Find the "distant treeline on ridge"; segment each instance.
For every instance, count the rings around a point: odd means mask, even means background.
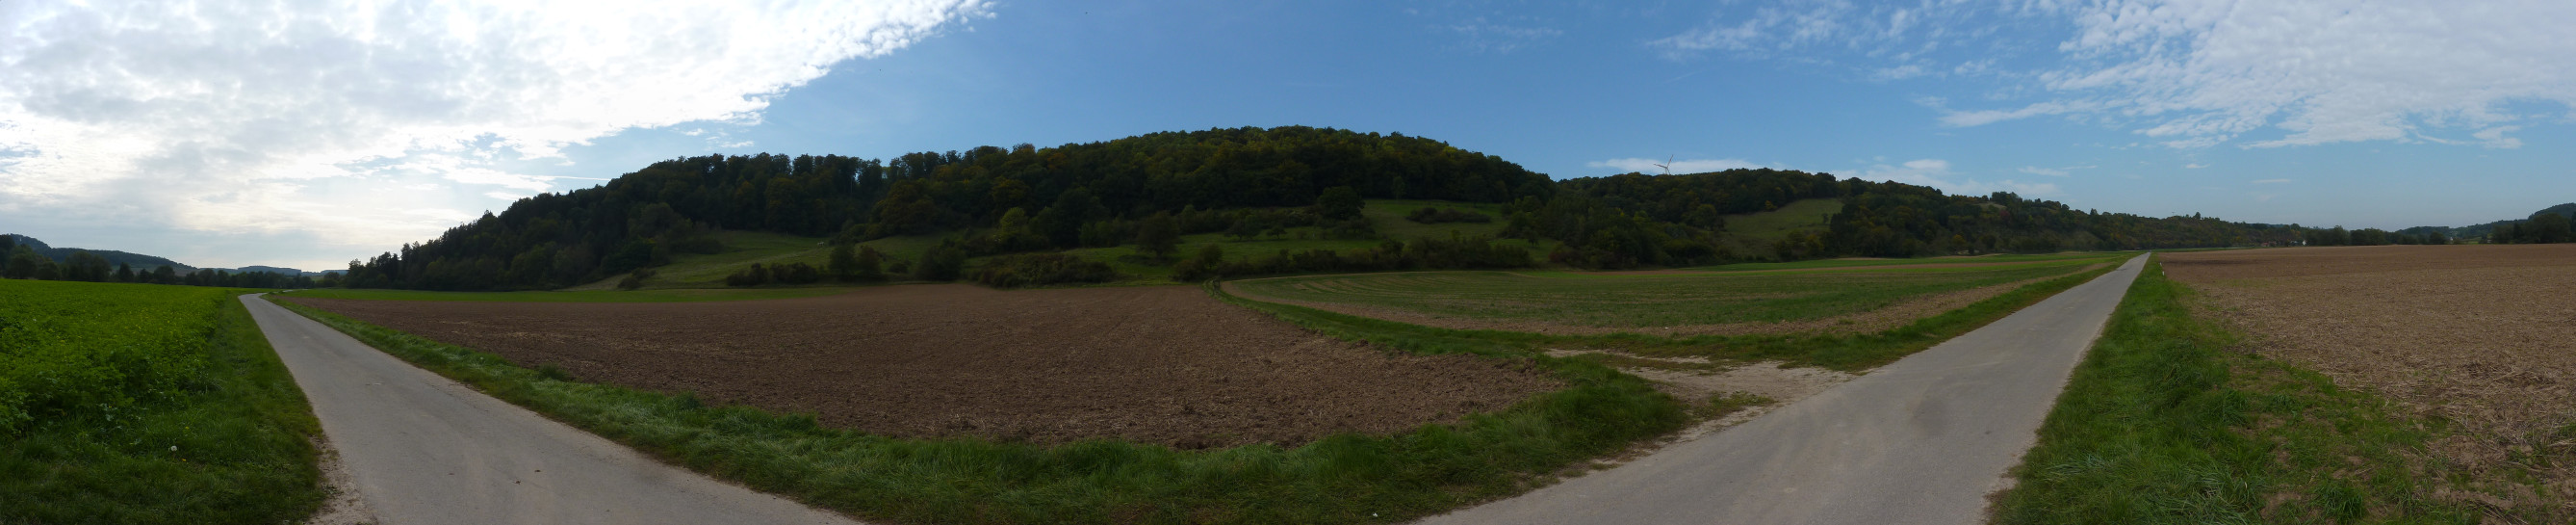
[[[1725,216],[1769,211],[1802,199],[1838,199],[1845,204],[1822,231],[1791,235],[1768,246],[1768,258],[1901,257],[1970,253],[2231,246],[2298,243],[2300,229],[2196,217],[2158,218],[2088,211],[2014,195],[1954,196],[1926,187],[1769,169],[1663,176],[1629,174],[1556,181],[1506,160],[1419,137],[1306,127],[1156,133],[1104,142],[914,153],[883,160],[836,156],[716,155],[661,161],[593,188],[530,197],[421,243],[350,264],[347,286],[463,290],[554,288],[584,283],[666,263],[674,253],[715,253],[719,229],[767,231],[852,241],[903,235],[953,235],[940,257],[1049,251],[1174,234],[1247,228],[1246,221],[1314,226],[1357,238],[1373,236],[1364,219],[1321,205],[1335,195],[1503,204],[1506,236],[1563,243],[1550,259],[1592,269],[1703,264],[1747,258],[1727,250]],[[1481,241],[1414,258],[1491,263]],[[1392,244],[1371,257],[1408,253]]]

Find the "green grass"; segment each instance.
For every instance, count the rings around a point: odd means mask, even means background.
[[[1630,328],[1825,319],[1879,309],[1923,296],[2074,273],[2099,258],[1992,268],[1956,268],[1939,271],[1862,271],[1806,273],[1712,273],[1604,276],[1558,272],[1454,271],[1309,276],[1235,281],[1239,291],[1261,298],[1346,305],[1456,318],[1540,321],[1580,326]]]
[[[2191,312],[2195,292],[2163,277],[2159,267],[2151,265],[2138,278],[2039,432],[2039,443],[2012,472],[2020,482],[1996,501],[1994,522],[2006,524],[2103,523],[2478,523],[2477,509],[2425,499],[2428,489],[2448,482],[2406,459],[2445,431],[2439,422],[2404,418],[2385,398],[2338,388],[2326,376],[2234,350],[2242,337]]]
[[[725,277],[755,264],[774,265],[805,263],[820,268],[828,263],[830,249],[825,238],[750,231],[726,231],[718,234],[726,247],[721,254],[673,254],[671,264],[656,268],[656,276],[645,281],[644,289],[724,288]],[[862,244],[886,253],[884,261],[889,264],[895,261],[916,261],[930,248],[938,244],[940,236],[906,236],[873,240]],[[589,284],[568,288],[567,291],[612,291],[624,273]]]
[[[894,439],[819,426],[810,415],[768,413],[742,406],[705,406],[687,393],[664,393],[566,381],[512,365],[495,355],[437,343],[290,303],[290,307],[401,358],[552,417],[693,469],[864,518],[907,523],[1394,523],[1527,490],[1545,476],[1680,427],[1687,418],[1683,406],[1642,380],[1586,361],[1545,357],[1525,346],[1487,341],[1386,340],[1391,349],[1421,353],[1465,353],[1537,367],[1568,383],[1564,390],[1542,394],[1501,412],[1473,415],[1456,424],[1432,424],[1392,436],[1344,434],[1293,448],[1257,445],[1194,452],[1111,440],[1049,446],[969,440]],[[1356,338],[1359,334],[1325,326],[1326,333]]]
[[[0,419],[13,420],[0,434],[0,523],[274,523],[303,521],[324,501],[313,441],[322,435],[301,393],[236,296],[244,290],[173,286],[0,280],[0,401]]]
[[[845,288],[815,287],[765,288],[654,289],[631,291],[600,290],[492,292],[450,292],[372,289],[305,289],[277,295],[280,296],[338,299],[490,302],[572,302],[595,303],[644,302],[687,302],[780,299],[822,296],[850,292]]]
[[[1694,270],[1719,271],[1758,271],[1805,270],[1835,268],[1866,268],[1950,264],[2020,263],[2090,259],[2124,260],[2143,252],[2065,252],[2050,254],[2005,254],[1959,257],[1938,257],[1895,259],[1830,259],[1784,262],[1768,262],[1738,263],[1692,268]]]
[[[1254,307],[1312,329],[1351,339],[1403,347],[1472,347],[1490,345],[1529,349],[1545,348],[1614,350],[1649,357],[1701,357],[1713,360],[1757,361],[1776,360],[1791,366],[1814,366],[1846,371],[1861,371],[1881,365],[1983,326],[2048,297],[2116,269],[2108,266],[2033,283],[1958,309],[1922,318],[1902,327],[1869,334],[1815,334],[1669,337],[1628,334],[1592,335],[1554,335],[1492,330],[1462,330],[1430,327],[1343,314],[1299,306],[1257,301],[1215,291],[1225,299]]]
[[[1368,200],[1362,214],[1370,220],[1382,236],[1392,239],[1405,240],[1421,237],[1446,239],[1454,232],[1464,236],[1479,236],[1498,237],[1507,222],[1501,211],[1503,205],[1498,203],[1463,203],[1444,201],[1403,200]],[[1485,214],[1494,219],[1488,223],[1456,223],[1422,224],[1406,219],[1407,214],[1424,207],[1453,208],[1464,209]]]
[[[1841,211],[1843,204],[1840,199],[1805,199],[1791,202],[1774,211],[1724,216],[1728,235],[1725,240],[1731,251],[1739,256],[1760,256],[1772,254],[1771,245],[1790,233],[1800,231],[1821,231],[1827,227],[1827,217]]]

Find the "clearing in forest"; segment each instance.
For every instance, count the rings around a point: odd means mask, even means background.
[[[1394,433],[1471,414],[1497,411],[1563,385],[1522,361],[1391,353],[1310,333],[1260,313],[1219,303],[1195,287],[1141,287],[1000,291],[965,285],[907,285],[863,288],[833,296],[755,301],[605,304],[347,300],[294,297],[290,300],[421,337],[498,354],[523,367],[555,367],[580,380],[671,392],[692,392],[708,401],[749,405],[777,412],[817,414],[825,425],[900,437],[972,436],[1004,441],[1059,443],[1107,437],[1193,449],[1266,442],[1289,447],[1339,432]]]
[[[2430,494],[2434,499],[2477,504],[2515,522],[2564,523],[2576,518],[2576,408],[2576,315],[2576,245],[2333,247],[2166,254],[2163,267],[2170,275],[2207,293],[2220,316],[2253,336],[2253,351],[2325,373],[2341,387],[2366,389],[2387,397],[2412,415],[2449,422],[2450,430],[2431,442],[2417,477],[2466,480],[2472,492]]]
[[[1945,268],[1902,268],[1785,272],[1658,272],[1612,273],[1460,271],[1307,276],[1226,282],[1226,291],[1254,299],[1312,307],[1340,313],[1443,328],[1498,330],[1563,335],[1634,333],[1654,335],[1744,335],[1814,333],[1872,333],[1902,326],[1921,318],[1960,308],[2039,280],[2073,274],[2106,262],[2099,258]]]

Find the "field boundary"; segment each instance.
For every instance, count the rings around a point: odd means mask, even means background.
[[[665,393],[562,380],[561,375],[515,366],[496,355],[432,341],[283,300],[279,304],[413,364],[505,400],[683,467],[851,515],[903,523],[1107,523],[1148,522],[1281,523],[1360,523],[1409,519],[1526,491],[1570,467],[1682,427],[1686,409],[1645,381],[1591,362],[1509,351],[1407,347],[1394,349],[1428,354],[1464,352],[1489,358],[1519,360],[1547,371],[1569,384],[1498,412],[1469,415],[1456,424],[1425,424],[1410,432],[1384,436],[1339,434],[1288,450],[1263,444],[1192,452],[1105,439],[1050,446],[968,439],[896,439],[822,427],[810,415],[773,413],[739,406],[707,406],[688,393]]]
[[[2441,424],[2396,414],[2387,400],[2369,393],[2338,388],[2324,375],[2242,350],[2247,337],[2198,312],[2199,293],[2164,276],[2160,265],[2150,261],[2040,428],[2038,442],[2008,474],[2019,482],[1994,496],[1990,515],[1993,523],[2355,523],[2476,523],[2481,517],[2477,508],[2427,499],[2424,484],[2447,485],[2408,456],[2444,430]]]

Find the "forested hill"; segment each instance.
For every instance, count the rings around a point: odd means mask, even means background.
[[[11,244],[29,247],[39,255],[58,262],[68,261],[73,253],[83,251],[100,256],[112,265],[125,265],[135,268],[148,270],[166,265],[183,274],[196,269],[162,257],[112,250],[88,250],[77,248],[63,248],[53,247],[35,238],[17,234],[0,234],[15,239]]]
[[[1366,219],[1315,205],[1331,196],[1504,204],[1505,234],[1559,247],[1552,260],[1583,267],[1699,264],[1739,257],[1723,248],[1724,215],[1765,211],[1801,199],[1841,199],[1849,204],[1825,232],[1782,240],[1777,254],[1794,258],[1853,255],[1907,256],[2011,250],[2214,246],[2278,241],[2270,228],[2197,218],[2154,218],[2074,211],[2061,204],[2000,194],[1989,197],[1945,196],[1929,188],[1762,169],[1675,176],[1620,175],[1558,182],[1503,159],[1419,137],[1306,127],[1156,133],[1103,142],[915,153],[882,160],[834,156],[705,156],[662,161],[594,188],[530,197],[430,240],[351,265],[351,285],[439,289],[549,288],[583,283],[665,263],[674,254],[722,251],[714,230],[753,230],[852,240],[976,231],[959,249],[977,256],[1126,244],[1142,230],[1175,229],[1184,234],[1310,226],[1342,240],[1376,236]]]

